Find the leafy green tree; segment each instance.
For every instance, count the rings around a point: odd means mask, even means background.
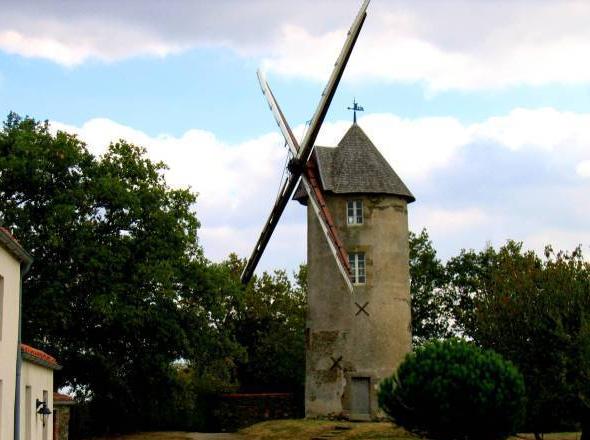
[[[48,124],[10,114],[0,133],[0,223],[10,228],[36,260],[24,283],[23,306],[23,339],[56,355],[65,368],[56,377],[56,386],[69,385],[91,405],[93,415],[103,429],[149,428],[150,420],[159,420],[161,397],[168,393],[175,374],[173,361],[184,359],[202,372],[216,370],[220,376],[231,377],[232,359],[240,356],[240,348],[222,325],[226,314],[223,298],[238,298],[241,294],[226,269],[214,267],[205,260],[197,240],[198,221],[193,211],[196,195],[185,189],[170,189],[163,178],[164,164],[150,161],[142,148],[121,141],[111,145],[101,158],[95,158],[78,138],[63,132],[52,134]],[[224,372],[220,372],[219,359],[227,359]]]
[[[452,335],[452,312],[453,306],[452,297],[448,296],[449,290],[445,289],[447,277],[444,266],[439,259],[427,232],[425,228],[418,234],[410,232],[409,238],[410,260],[410,286],[412,305],[412,335],[414,343],[418,345],[428,340],[448,337]]]
[[[523,377],[514,365],[490,350],[483,350],[473,344],[454,339],[442,341],[430,341],[407,356],[394,376],[386,379],[381,383],[378,395],[380,406],[397,424],[419,435],[434,439],[447,440],[476,439],[504,439],[517,430],[523,417],[525,391]]]
[[[245,290],[242,302],[236,310],[232,325],[237,339],[247,352],[247,357],[238,364],[238,375],[242,390],[259,391],[292,391],[301,392],[304,383],[305,369],[305,331],[306,281],[306,267],[302,265],[295,275],[295,284],[290,280],[285,271],[278,270],[271,274],[265,272],[260,276],[255,276]],[[232,254],[226,263],[238,278],[246,262]]]
[[[485,292],[490,283],[491,272],[494,265],[496,252],[493,247],[489,246],[479,252],[463,249],[458,256],[449,259],[445,266],[446,278],[447,283],[445,287],[446,293],[452,303],[451,312],[455,336],[472,337],[476,328],[475,302],[477,297]]]
[[[475,340],[480,346],[493,349],[515,363],[524,374],[527,387],[527,428],[539,433],[572,427],[575,421],[590,420],[588,390],[590,373],[588,351],[588,318],[590,314],[590,265],[585,261],[579,248],[570,254],[561,252],[556,254],[548,247],[544,260],[531,251],[523,251],[521,243],[510,241],[497,251],[490,247],[479,253],[472,251],[464,252],[446,265],[455,290],[463,298],[455,318],[461,322],[467,336]],[[587,437],[588,426],[583,429]]]

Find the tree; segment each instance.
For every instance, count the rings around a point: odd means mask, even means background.
[[[97,421],[113,429],[148,428],[151,416],[159,414],[161,397],[167,394],[174,376],[174,361],[184,359],[197,369],[212,371],[211,365],[220,366],[219,360],[240,356],[240,350],[221,324],[225,314],[221,298],[241,296],[230,275],[206,262],[197,240],[198,221],[193,211],[196,195],[185,189],[170,189],[163,178],[164,164],[150,162],[141,148],[122,141],[112,144],[102,158],[95,158],[78,138],[63,132],[51,133],[48,124],[10,114],[0,134],[0,223],[10,228],[36,260],[23,286],[23,339],[56,355],[65,368],[56,377],[56,386],[69,385],[92,406]]]
[[[449,339],[442,341],[430,341],[408,355],[399,367],[395,375],[382,381],[378,394],[380,406],[397,424],[419,435],[438,440],[481,439],[504,439],[517,431],[523,416],[525,391],[523,377],[514,365],[492,351],[483,349],[461,340]]]
[[[412,335],[414,343],[419,345],[427,340],[443,338],[451,336],[452,332],[451,320],[452,316],[452,301],[448,294],[449,290],[445,290],[446,280],[445,267],[437,257],[437,254],[425,228],[418,234],[410,232],[409,237],[410,261],[410,288],[412,304]]]
[[[304,384],[305,368],[305,343],[304,336],[305,326],[306,286],[306,268],[303,264],[295,275],[295,284],[290,280],[285,271],[278,270],[271,274],[267,272],[255,277],[245,290],[243,300],[234,314],[232,324],[237,340],[244,348],[247,354],[246,358],[240,361],[237,368],[239,380],[242,390],[255,391],[290,391],[301,392]],[[234,255],[230,255],[227,265],[231,267],[237,279],[245,264],[245,260],[240,260]]]
[[[472,338],[476,327],[475,302],[477,297],[483,293],[490,284],[491,271],[494,264],[496,251],[489,246],[480,252],[462,249],[459,255],[448,260],[445,266],[447,281],[445,288],[446,294],[451,300],[452,304],[451,313],[454,326],[454,332],[456,336]]]
[[[579,248],[572,253],[555,253],[548,247],[544,260],[531,251],[523,251],[521,243],[510,241],[497,251],[491,247],[479,253],[463,252],[447,265],[454,288],[463,298],[462,311],[456,315],[465,330],[465,334],[482,347],[491,348],[516,364],[523,373],[527,387],[527,428],[539,433],[572,426],[575,420],[590,420],[588,390],[590,373],[588,351],[588,320],[590,316],[590,265],[585,261]],[[588,435],[588,426],[584,426],[584,435]]]

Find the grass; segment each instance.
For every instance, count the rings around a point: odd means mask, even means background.
[[[196,433],[176,432],[152,432],[140,433],[122,436],[110,436],[99,440],[206,440],[210,439],[229,440],[332,440],[415,440],[419,438],[390,423],[359,423],[297,419],[298,420],[278,420],[259,423],[244,429],[235,435],[230,434],[221,437],[208,435],[202,436]],[[544,440],[579,440],[580,433],[554,433],[544,435]],[[530,434],[520,434],[510,440],[534,440],[534,436]]]
[[[387,423],[357,423],[310,420],[280,420],[260,423],[245,429],[239,432],[248,440],[264,440],[293,439],[304,440],[308,439],[335,438],[339,440],[368,439],[396,440],[413,439],[417,438],[402,429]]]
[[[406,440],[417,439],[420,438],[390,423],[358,423],[327,421],[306,420],[281,420],[258,423],[239,432],[244,440],[281,440],[286,439],[309,440],[331,439],[344,440],[370,439],[375,440]],[[579,440],[580,433],[556,433],[544,435],[544,440]],[[534,436],[530,434],[520,434],[510,440],[534,440]]]
[[[581,436],[581,433],[550,433],[548,434],[544,434],[543,439],[546,440],[579,440]],[[520,434],[513,439],[520,440],[534,440],[534,434]]]

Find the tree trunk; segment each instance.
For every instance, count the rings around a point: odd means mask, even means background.
[[[536,432],[534,434],[535,440],[542,440],[543,438],[541,434],[542,433]]]
[[[588,420],[586,420],[582,422],[582,432],[580,440],[590,440],[590,421]]]

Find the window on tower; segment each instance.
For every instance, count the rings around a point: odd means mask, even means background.
[[[347,222],[349,225],[362,224],[363,222],[363,209],[362,200],[349,200],[347,203]]]
[[[352,280],[353,284],[363,284],[366,282],[365,261],[365,253],[349,253],[349,262],[351,270]]]

